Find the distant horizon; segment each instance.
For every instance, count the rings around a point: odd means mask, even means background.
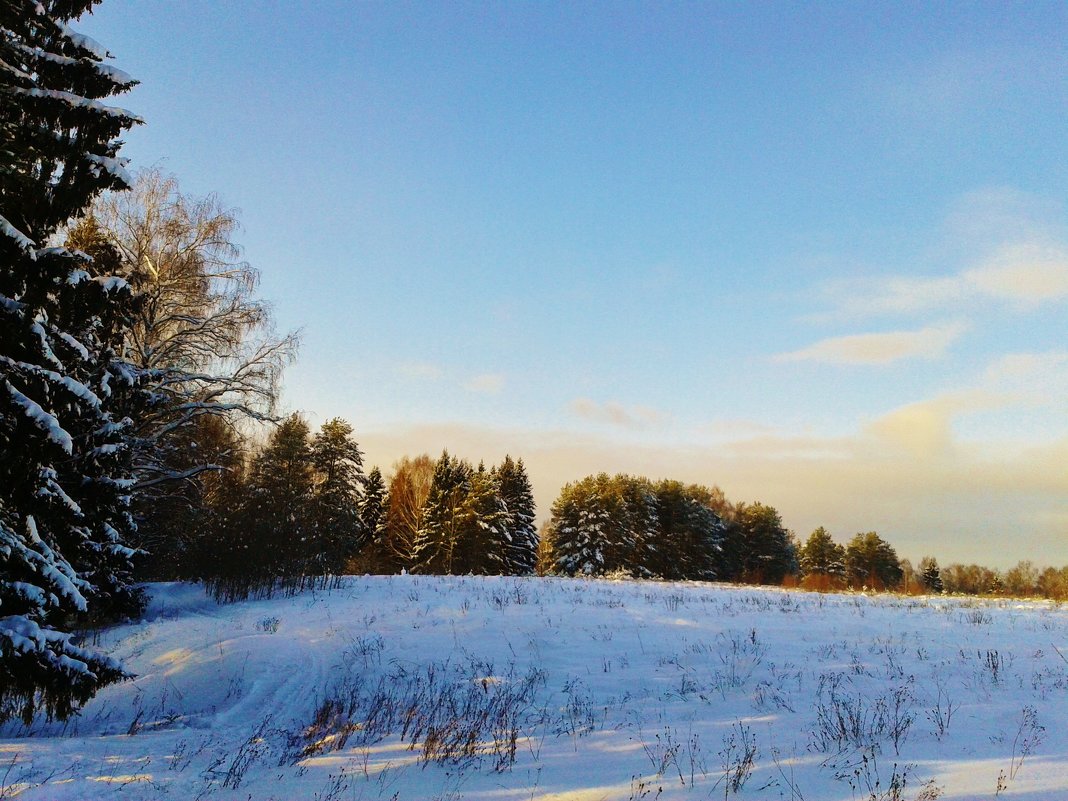
[[[314,426],[338,415],[351,423],[368,460],[386,471],[403,455],[450,453],[489,464],[509,453],[527,463],[542,520],[562,485],[596,472],[627,473],[720,486],[732,501],[768,502],[802,540],[820,524],[842,542],[874,529],[914,565],[922,556],[1005,569],[1022,560],[1058,567],[1068,564],[1068,53],[1068,5],[1050,2],[1008,7],[910,4],[885,8],[629,4],[305,4],[284,13],[274,4],[107,0],[73,27],[99,40],[142,85],[114,101],[145,118],[121,152],[134,170],[159,165],[191,195],[217,194],[245,226],[238,238],[283,331],[303,329],[302,351],[284,376],[283,408],[302,411]]]

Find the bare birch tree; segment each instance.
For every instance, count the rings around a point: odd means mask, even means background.
[[[208,415],[236,428],[245,422],[271,420],[281,372],[294,355],[297,343],[296,334],[275,334],[269,305],[255,296],[259,273],[242,258],[234,239],[239,227],[235,211],[223,207],[214,195],[198,199],[182,193],[175,179],[156,170],[140,172],[132,191],[104,195],[93,206],[90,216],[69,230],[68,244],[84,249],[99,237],[118,250],[124,276],[141,296],[142,301],[125,356],[145,374],[152,400],[147,409],[136,410],[136,489],[142,511],[150,516],[153,498],[182,494],[181,486],[207,470],[221,469],[226,461],[200,457],[197,439],[198,423]],[[143,526],[143,546],[154,548],[152,525]]]

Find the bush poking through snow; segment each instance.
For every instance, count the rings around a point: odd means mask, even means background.
[[[309,722],[298,735],[290,737],[290,752],[293,763],[320,753],[342,750],[351,741],[358,745],[368,745],[396,735],[413,750],[419,749],[421,761],[480,767],[487,758],[495,771],[503,771],[514,765],[519,739],[539,721],[533,704],[546,679],[543,673],[535,668],[520,676],[511,664],[503,676],[492,675],[492,666],[473,663],[465,667],[444,662],[427,665],[424,669],[411,673],[398,666],[368,691],[359,675],[347,674],[318,704]]]

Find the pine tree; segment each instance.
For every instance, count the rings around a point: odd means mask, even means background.
[[[352,435],[353,428],[341,418],[335,418],[325,423],[314,437],[311,447],[311,461],[317,476],[312,508],[315,533],[311,556],[316,563],[314,572],[324,575],[341,573],[347,560],[353,556],[363,544],[365,533],[361,525],[360,512],[365,480],[362,467],[362,454]]]
[[[602,473],[565,486],[552,508],[549,529],[553,544],[554,571],[564,575],[601,575],[621,570],[639,576],[652,575],[650,564],[653,546],[650,534],[657,526],[655,497],[648,481],[624,475],[610,476]]]
[[[250,565],[246,549],[249,541],[248,520],[242,515],[246,512],[248,493],[248,464],[242,440],[220,417],[204,416],[192,426],[195,437],[191,443],[222,469],[199,475],[196,481],[189,482],[187,502],[171,505],[170,535],[166,540],[177,545],[170,553],[177,563],[164,574],[184,579],[201,581],[221,599],[233,600],[246,594],[247,585],[240,581],[255,565]],[[163,505],[185,496],[172,493],[159,500]]]
[[[789,532],[782,524],[781,516],[773,507],[760,503],[738,505],[737,522],[739,528],[741,572],[739,577],[745,582],[767,584],[779,584],[785,576],[797,571],[797,550]]]
[[[554,573],[567,576],[586,575],[599,575],[605,573],[604,533],[607,511],[603,505],[601,495],[597,490],[596,479],[591,476],[577,482],[565,485],[551,508],[546,539],[552,543],[551,568]]]
[[[61,225],[84,211],[99,192],[128,186],[117,137],[139,120],[133,115],[99,101],[132,87],[134,80],[102,62],[107,55],[96,43],[65,25],[91,8],[91,0],[43,3],[0,2],[0,444],[0,700],[0,722],[16,715],[28,721],[37,710],[64,719],[103,686],[124,676],[118,663],[73,644],[70,636],[57,626],[75,618],[136,611],[141,600],[130,584],[130,549],[125,545],[134,529],[129,512],[130,461],[128,424],[114,409],[134,409],[144,402],[136,373],[122,360],[124,336],[136,304],[129,286],[83,254],[45,246]]]
[[[875,532],[857,533],[847,546],[845,560],[847,577],[854,587],[866,587],[878,590],[892,589],[897,586],[903,575],[895,550]]]
[[[536,512],[531,484],[522,459],[515,461],[508,455],[495,471],[500,488],[500,496],[507,511],[507,522],[505,528],[507,544],[503,573],[510,575],[533,575],[537,557],[538,537],[534,521]]]
[[[845,555],[844,547],[834,542],[829,533],[821,526],[812,532],[799,552],[799,564],[802,571],[806,576],[818,574],[839,578],[844,577],[845,571],[844,559]]]

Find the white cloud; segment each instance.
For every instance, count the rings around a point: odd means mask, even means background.
[[[965,324],[958,322],[937,326],[931,326],[913,331],[898,331],[849,335],[821,340],[801,350],[779,354],[775,357],[775,361],[810,361],[832,364],[865,365],[882,365],[913,358],[936,359],[968,329]]]
[[[1039,305],[1058,302],[1068,298],[1068,237],[1064,206],[1011,189],[995,187],[968,193],[953,204],[943,221],[940,241],[931,244],[921,262],[943,267],[935,274],[897,274],[849,278],[826,283],[821,289],[822,301],[830,307],[829,312],[811,316],[817,321],[890,315],[910,315],[938,311],[955,311],[980,304],[1008,304],[1023,310]]]
[[[577,398],[569,404],[570,411],[578,417],[592,422],[605,423],[617,427],[631,429],[638,429],[664,424],[670,416],[653,408],[639,405],[626,406],[613,401],[599,403],[587,398]]]
[[[931,399],[905,405],[883,415],[863,428],[861,433],[883,447],[921,459],[933,459],[945,456],[954,446],[955,438],[952,426],[954,419],[960,415],[1009,406],[1012,401],[1009,396],[978,388],[943,394]]]
[[[440,382],[449,387],[460,387],[469,392],[490,395],[498,394],[506,387],[507,379],[503,373],[491,372],[476,374],[464,379],[458,371],[427,362],[408,362],[399,364],[393,367],[394,374],[408,380],[422,382]]]
[[[464,388],[472,392],[483,394],[499,394],[503,389],[506,382],[506,378],[503,374],[497,373],[485,373],[473,377],[464,383]]]
[[[1056,246],[1033,243],[1023,243],[1002,247],[976,267],[941,277],[892,276],[873,279],[855,279],[828,284],[822,294],[837,310],[831,317],[865,317],[891,315],[907,315],[940,310],[956,310],[981,302],[1005,302],[1027,308],[1068,298],[1068,252]],[[816,319],[826,319],[829,315],[818,315]]]
[[[974,294],[1031,305],[1068,298],[1068,252],[1055,247],[1032,244],[1023,244],[1001,248],[985,265],[962,273],[961,279]]]

